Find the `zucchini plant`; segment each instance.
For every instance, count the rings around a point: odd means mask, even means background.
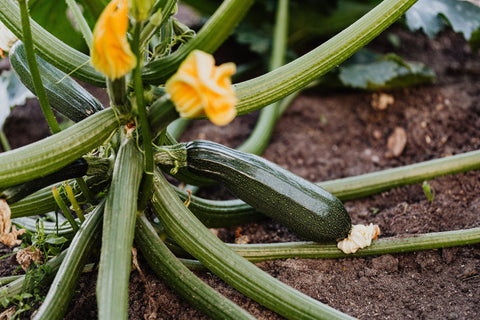
[[[98,317],[102,319],[126,319],[128,315],[128,286],[133,246],[138,247],[154,271],[188,301],[213,318],[252,319],[251,315],[201,281],[189,270],[200,263],[241,292],[282,316],[292,319],[349,319],[347,315],[297,291],[263,272],[250,262],[295,256],[312,258],[345,256],[334,242],[349,237],[352,229],[350,218],[341,201],[432,178],[439,175],[480,168],[478,152],[466,154],[372,174],[313,184],[253,154],[260,154],[267,144],[274,125],[286,104],[296,93],[349,57],[399,18],[416,0],[385,0],[336,36],[303,56],[284,65],[286,28],[288,19],[288,0],[278,1],[271,69],[268,73],[240,83],[230,83],[236,66],[230,63],[215,66],[212,55],[242,19],[254,0],[225,0],[197,34],[175,20],[177,0],[137,0],[87,1],[88,16],[98,17],[93,33],[74,1],[67,1],[90,51],[90,56],[68,46],[30,18],[26,0],[0,2],[0,21],[20,40],[8,50],[12,66],[21,81],[37,95],[53,134],[46,139],[0,154],[0,204],[5,219],[15,219],[27,229],[34,225],[32,217],[47,214],[65,202],[80,203],[82,207],[75,205],[76,220],[72,217],[67,206],[62,205],[70,225],[62,226],[61,231],[68,241],[66,250],[47,262],[52,273],[41,285],[48,286],[53,281],[35,319],[62,318],[75,289],[80,270],[89,259],[96,259],[91,249],[100,247],[97,289]],[[238,151],[207,141],[194,141],[178,145],[168,129],[178,118],[195,119],[208,117],[214,124],[225,125],[237,115],[263,109],[262,116],[250,139]],[[256,247],[226,245],[208,231],[207,227],[217,227],[261,219],[264,215],[277,220],[308,242]],[[352,256],[443,247],[480,242],[478,229],[398,239],[381,239]],[[165,174],[199,184],[222,183],[240,198],[232,201],[208,201],[196,197],[187,205],[190,197],[163,178]],[[111,107],[105,108],[70,77],[107,89]],[[28,278],[18,277],[1,289],[6,298],[19,293]],[[61,131],[52,110],[72,121],[70,128]],[[58,227],[46,223],[44,232],[58,232]],[[194,263],[186,261],[183,256],[196,259]]]

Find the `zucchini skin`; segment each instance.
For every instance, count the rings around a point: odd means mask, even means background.
[[[52,184],[62,181],[83,176],[87,174],[88,164],[86,160],[82,158],[79,158],[61,169],[43,177],[32,180],[19,185],[13,186],[0,192],[0,198],[4,198],[10,205],[39,190]]]
[[[341,201],[320,187],[284,169],[277,165],[258,156],[232,149],[219,144],[207,141],[197,140],[186,143],[188,170],[195,174],[218,181],[224,185],[228,190],[265,215],[277,221],[302,238],[318,242],[337,241],[347,237],[351,229],[351,219]]]
[[[75,122],[79,122],[94,113],[104,109],[101,103],[79,84],[65,73],[47,62],[37,55],[36,57],[38,66],[49,102],[54,109],[69,119]],[[13,69],[23,84],[31,91],[35,94],[34,86],[32,80],[23,43],[18,41],[12,48],[9,54],[10,61]]]

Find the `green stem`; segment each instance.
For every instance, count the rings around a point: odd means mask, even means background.
[[[326,259],[349,258],[413,252],[459,246],[475,244],[480,242],[480,228],[457,230],[423,234],[406,237],[399,237],[381,238],[372,242],[371,246],[361,249],[355,253],[350,254],[346,254],[341,251],[333,244],[321,244],[313,242],[292,242],[265,244],[249,244],[245,245],[233,244],[226,244],[232,249],[243,257],[254,263],[270,260],[295,258],[306,259]],[[186,259],[181,258],[182,263],[191,270],[205,270],[206,268],[198,260]]]
[[[247,140],[242,145],[238,147],[238,150],[245,152],[256,154],[262,154],[265,149],[268,145],[276,123],[280,116],[279,110],[281,101],[278,101],[262,109],[255,127]],[[280,0],[278,3],[271,56],[270,65],[269,69],[273,70],[282,66],[285,62],[285,56],[287,47],[288,31],[288,10],[289,0]]]
[[[99,239],[100,233],[98,232],[101,226],[101,222],[104,206],[102,202],[90,215],[88,219],[81,227],[73,239],[54,279],[49,291],[42,304],[36,313],[34,318],[35,320],[46,319],[62,319],[68,307],[69,303],[75,292],[75,288],[79,277],[94,245]]]
[[[205,283],[183,265],[170,251],[158,235],[153,227],[143,213],[137,217],[135,241],[141,250],[150,267],[171,287],[178,293],[193,305],[197,307],[213,319],[254,319],[251,315],[231,301],[220,294]]]
[[[17,202],[9,205],[12,212],[11,218],[23,217],[43,214],[54,211],[56,208],[56,204],[51,191],[51,187],[47,187]],[[109,176],[101,177],[96,176],[96,177],[87,177],[87,187],[91,193],[96,194],[104,190],[108,185],[110,178]],[[72,182],[70,182],[73,188],[78,202],[83,204],[84,202],[92,203],[85,198],[85,193],[76,185]],[[61,193],[62,198],[66,201],[67,197],[65,193]],[[60,188],[62,184],[58,184],[56,188]]]
[[[87,182],[86,184],[85,180],[81,177],[75,179],[76,182],[84,197],[89,204],[94,205],[98,203],[94,197],[92,193],[88,187]]]
[[[140,37],[140,41],[141,47],[145,47],[148,42],[155,33],[165,22],[171,15],[171,13],[175,6],[177,2],[176,0],[165,0],[160,2],[153,9],[155,13],[150,17],[150,19],[143,29]]]
[[[75,233],[76,232],[77,232],[79,228],[75,220],[71,214],[68,207],[67,206],[61,197],[55,185],[52,189],[52,193],[58,206],[62,211],[64,215],[67,219],[71,226]]]
[[[196,49],[204,51],[212,54],[225,40],[231,33],[244,16],[255,0],[231,0],[229,1],[224,1],[194,38],[181,47],[171,55],[151,62],[146,65],[143,70],[143,79],[146,83],[155,84],[160,84],[165,82],[177,69],[181,62],[183,62],[190,52]]]
[[[64,258],[67,250],[65,250],[47,262],[48,269],[43,269],[49,271],[45,277],[41,278],[40,282],[34,283],[35,287],[39,287],[47,285],[51,280],[58,269],[59,269],[60,265]],[[14,281],[1,287],[0,288],[1,293],[2,291],[2,296],[8,298],[12,298],[16,295],[21,294],[28,280],[24,274],[21,277]]]
[[[251,112],[289,95],[307,85],[312,81],[326,73],[338,65],[377,36],[391,24],[403,15],[417,0],[385,0],[349,27],[312,51],[293,61],[264,75],[236,84],[236,93],[239,100],[237,107],[239,114],[243,114]]]
[[[9,276],[1,277],[0,280],[0,286],[6,285],[16,280],[17,280],[23,276],[20,275],[16,275],[18,276]]]
[[[35,46],[39,54],[47,61],[61,70],[71,75],[76,78],[97,86],[101,86],[105,87],[105,77],[94,69],[89,63],[89,57],[81,52],[69,46],[54,36],[33,20],[30,20],[33,36],[35,40]],[[0,19],[17,37],[21,38],[22,32],[22,25],[19,10],[14,1],[0,1]]]
[[[8,141],[8,139],[5,134],[2,127],[1,129],[0,127],[0,142],[4,152],[7,151],[11,150],[11,147]]]
[[[408,237],[400,237],[382,238],[373,241],[370,246],[359,250],[355,253],[351,254],[346,254],[339,250],[335,244],[320,244],[312,242],[303,242],[268,244],[236,245],[228,245],[234,250],[242,256],[253,262],[256,262],[275,259],[302,258],[336,258],[357,257],[418,251],[473,244],[480,242],[480,228],[458,230],[421,234]]]
[[[397,187],[416,183],[431,179],[440,176],[473,170],[480,169],[480,150],[460,154],[427,161],[414,164],[351,177],[317,183],[322,187],[342,200],[349,200],[377,193]]]
[[[101,253],[97,285],[97,295],[98,319],[128,319],[128,287],[131,264],[131,250],[133,242],[137,205],[137,199],[143,168],[141,155],[138,151],[130,131],[122,136],[122,143],[119,149],[115,163],[112,181],[105,205],[103,227]]]
[[[118,128],[119,120],[112,109],[107,109],[96,113],[63,131],[31,144],[6,152],[0,154],[0,188],[16,185],[54,172],[77,159],[101,144]]]
[[[90,50],[91,50],[93,41],[93,35],[91,30],[80,9],[77,3],[73,0],[66,0],[66,2],[73,15],[74,18],[84,38],[86,43]]]
[[[243,258],[230,249],[204,226],[185,206],[178,198],[170,185],[160,173],[155,175],[155,195],[152,202],[154,209],[168,233],[177,243],[188,251],[214,273],[235,288],[268,308],[288,318],[297,319],[349,319],[350,317],[303,294],[277,280]]]
[[[21,18],[23,35],[23,41],[25,48],[28,64],[31,74],[35,90],[43,113],[52,133],[56,133],[61,131],[60,127],[50,106],[45,90],[43,86],[36,59],[30,25],[30,18],[28,10],[27,0],[18,0],[21,14]]]
[[[121,115],[128,116],[131,112],[131,106],[127,96],[127,88],[125,76],[114,80],[107,79],[107,90],[110,100],[111,106]]]
[[[144,100],[144,90],[141,75],[143,63],[142,51],[140,45],[140,36],[142,28],[142,22],[136,22],[134,29],[133,43],[132,45],[134,53],[137,58],[137,65],[134,70],[133,79],[135,91],[138,119],[140,125],[144,155],[144,175],[143,175],[141,191],[138,205],[139,211],[143,211],[147,204],[147,203],[151,196],[152,192],[154,164],[153,157],[152,138],[149,121],[148,122],[146,108]]]

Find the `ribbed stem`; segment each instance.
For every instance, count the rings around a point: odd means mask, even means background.
[[[61,131],[59,125],[51,108],[44,88],[42,82],[36,58],[30,26],[30,18],[27,4],[27,0],[18,0],[21,16],[23,38],[22,39],[25,47],[26,55],[34,86],[42,111],[52,133],[56,133]]]
[[[173,255],[160,238],[154,228],[143,214],[137,216],[137,221],[135,237],[135,242],[141,250],[150,267],[172,288],[183,297],[192,304],[214,319],[255,319],[250,314],[217,292],[192,273]]]
[[[101,253],[97,286],[98,319],[128,319],[128,286],[131,264],[131,249],[133,242],[137,205],[137,197],[143,170],[143,160],[137,148],[131,133],[127,133],[124,137],[116,158],[112,181],[107,197],[104,214]]]
[[[280,116],[279,109],[281,101],[278,101],[262,109],[255,127],[247,140],[243,144],[238,147],[238,150],[259,155],[262,154],[265,149],[268,145],[276,123]],[[289,0],[280,0],[278,3],[276,19],[274,31],[273,42],[270,64],[270,70],[273,70],[282,66],[285,62],[285,56],[287,47],[288,31],[288,10]]]
[[[267,244],[238,245],[232,244],[228,246],[244,257],[251,261],[256,262],[275,259],[300,258],[336,258],[357,257],[408,252],[474,244],[480,242],[480,228],[457,230],[423,234],[406,237],[400,237],[382,238],[373,241],[371,245],[352,254],[346,254],[339,250],[335,244],[328,245],[311,242],[298,242]]]
[[[4,153],[0,153],[0,188],[16,185],[51,173],[63,167],[77,159],[101,144],[117,129],[119,123],[112,109],[106,109],[106,110],[98,112],[69,128],[39,141]]]
[[[155,191],[152,203],[168,234],[179,244],[204,264],[211,271],[235,288],[270,309],[288,318],[295,319],[346,319],[350,317],[313,299],[299,292],[279,281],[262,271],[230,249],[207,229],[185,206],[178,198],[168,182],[159,174],[155,174]]]
[[[377,36],[412,6],[417,0],[385,0],[349,27],[309,53],[289,63],[266,74],[235,85],[237,96],[240,100],[237,106],[239,114],[249,113],[272,103],[304,87],[317,78],[321,76],[338,65]]]
[[[351,177],[317,183],[322,187],[333,194],[341,200],[346,200],[353,199],[377,193],[397,187],[420,182],[444,175],[480,169],[480,150],[478,150],[457,155],[445,157],[409,165]]]

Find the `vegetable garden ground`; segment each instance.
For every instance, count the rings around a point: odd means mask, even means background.
[[[311,90],[299,96],[278,123],[264,157],[311,181],[320,181],[355,175],[475,150],[480,147],[480,60],[478,54],[473,54],[461,36],[446,31],[433,40],[393,27],[388,32],[394,32],[400,37],[401,47],[394,51],[407,60],[421,61],[435,70],[437,78],[436,84],[381,92],[393,97],[394,102],[383,111],[372,107],[376,93],[347,91],[326,93]],[[480,245],[372,257],[329,260],[311,259],[293,259],[263,262],[256,265],[280,280],[324,303],[360,319],[478,319],[480,315]],[[398,237],[423,233],[480,227],[480,175],[478,171],[432,179],[429,183],[435,191],[433,202],[429,202],[420,184],[403,187],[369,197],[345,202],[354,224],[378,223],[383,237]],[[138,271],[132,271],[130,285],[130,319],[205,319],[201,312],[191,307],[158,279],[139,255],[139,263],[147,281],[143,280]],[[41,113],[35,102],[30,101],[25,106],[17,107],[5,124],[5,131],[13,148],[44,137],[48,130],[40,121]],[[233,147],[238,146],[248,135],[255,122],[255,114],[240,117],[227,127],[216,127],[205,121],[196,121],[183,136],[181,140],[208,139]],[[217,231],[220,238],[232,242],[238,232],[251,243],[293,241],[300,240],[276,223],[267,221]],[[95,281],[96,271],[82,275],[78,290],[70,306],[66,319],[91,319],[96,317]],[[202,279],[246,309],[259,319],[280,319],[280,317],[232,289],[211,273],[196,272]],[[401,136],[393,145],[402,151],[398,156],[388,148],[387,142],[397,127],[406,131],[406,143],[403,149]],[[226,192],[217,187],[202,191],[201,196],[217,199],[230,198]],[[383,33],[371,46],[386,53],[394,50]],[[0,275],[9,275],[17,266],[13,259],[5,259],[0,262]],[[9,251],[3,247],[0,256]]]

